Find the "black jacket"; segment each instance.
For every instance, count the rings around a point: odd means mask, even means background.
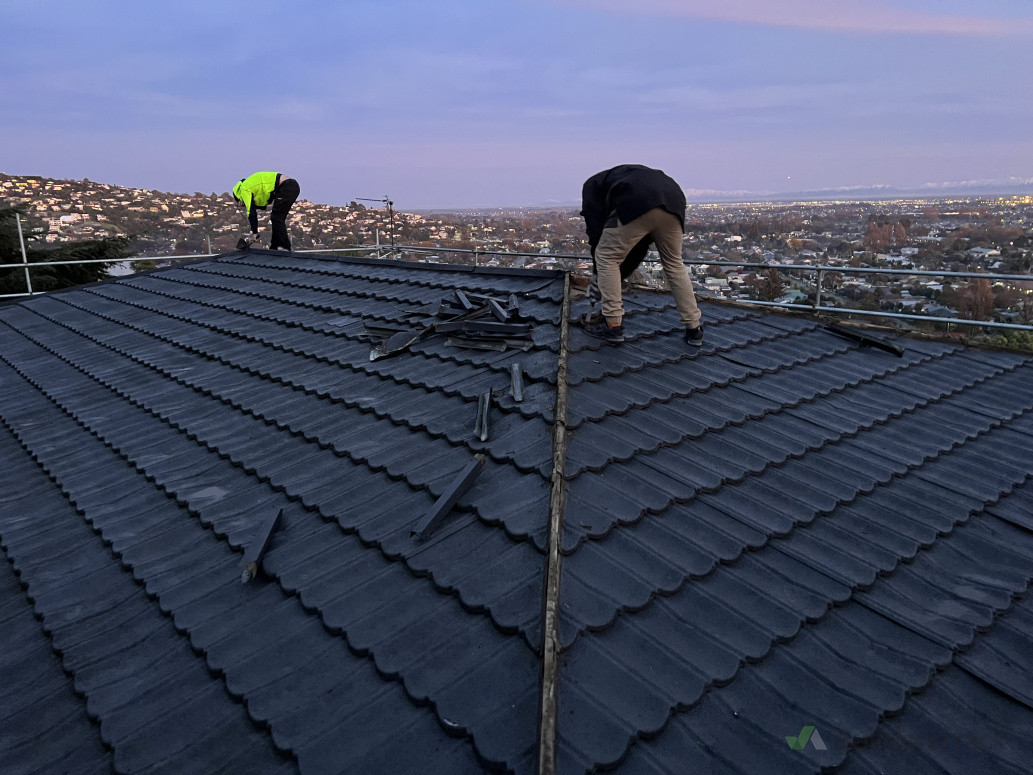
[[[591,176],[583,185],[581,215],[585,218],[586,229],[593,254],[605,226],[617,224],[612,220],[614,216],[623,224],[631,221],[658,207],[676,216],[684,229],[686,201],[683,191],[675,181],[661,171],[640,165],[621,165]]]
[[[676,216],[684,229],[686,202],[684,193],[676,182],[661,171],[640,165],[620,165],[591,176],[583,185],[581,214],[584,218],[594,266],[595,252],[604,228],[616,226],[617,222],[628,223],[655,208],[660,207]],[[621,265],[621,276],[625,280],[639,267],[653,241],[647,236],[631,249]]]

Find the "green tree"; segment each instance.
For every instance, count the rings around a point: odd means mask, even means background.
[[[0,264],[21,263],[22,259],[17,230],[16,215],[20,215],[33,291],[46,291],[98,281],[105,278],[109,263],[63,266],[30,267],[33,263],[56,261],[100,260],[113,262],[129,256],[128,241],[125,237],[118,237],[76,242],[61,243],[45,247],[46,225],[26,215],[26,207],[21,206],[0,208]],[[23,268],[0,270],[0,294],[27,292]]]
[[[958,310],[962,316],[975,320],[986,320],[990,318],[994,310],[994,295],[988,280],[982,279],[972,279],[966,286],[962,286],[958,292],[959,299]]]
[[[773,301],[781,296],[787,285],[776,268],[771,268],[758,275],[752,275],[747,278],[747,283],[759,300],[766,301]]]

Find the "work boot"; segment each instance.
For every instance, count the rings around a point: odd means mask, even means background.
[[[610,326],[604,319],[597,322],[585,326],[583,330],[590,336],[612,343],[619,343],[624,341],[624,329],[622,325]]]
[[[695,327],[687,327],[685,333],[685,342],[692,346],[701,346],[703,342],[703,328],[701,324]]]

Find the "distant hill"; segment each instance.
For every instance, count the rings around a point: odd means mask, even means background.
[[[59,242],[115,236],[127,236],[133,253],[160,255],[230,251],[248,227],[242,208],[235,204],[228,193],[173,193],[126,187],[92,181],[0,173],[0,205],[25,204],[36,226],[46,231],[46,242]],[[399,240],[426,240],[430,232],[422,217],[397,211],[390,223],[386,212],[353,202],[344,207],[317,204],[301,199],[292,208],[289,228],[297,248],[328,247],[373,243],[378,233],[387,242],[392,226]],[[268,235],[268,215],[264,214],[259,219],[263,232]]]
[[[247,225],[242,208],[234,204],[228,194],[173,193],[125,187],[86,180],[72,180],[0,173],[0,206],[25,204],[34,229],[45,234],[46,242],[61,242],[112,236],[127,236],[134,255],[177,255],[231,251]],[[556,206],[537,208],[494,208],[390,213],[382,207],[371,208],[354,201],[345,206],[325,205],[299,199],[291,210],[288,226],[295,249],[342,247],[392,243],[438,248],[498,248],[506,250],[584,253],[585,245],[582,223]],[[260,214],[259,222],[264,234],[268,234],[268,214]]]

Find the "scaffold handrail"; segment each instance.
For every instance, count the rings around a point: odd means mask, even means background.
[[[752,268],[816,272],[819,280],[824,273],[946,277],[1012,282],[1033,282],[1033,275],[1024,275],[983,272],[967,272],[844,266],[825,264],[782,264],[758,262],[717,261],[695,258],[684,258],[687,265],[739,268]],[[944,317],[821,305],[819,293],[812,304],[781,303],[747,299],[736,299],[733,303],[747,305],[773,307],[791,311],[825,312],[842,315],[855,315],[1015,330],[1033,331],[1032,325]],[[345,252],[373,252],[391,255],[406,253],[423,253],[427,254],[454,253],[477,256],[520,257],[541,259],[546,258],[589,262],[593,258],[587,254],[541,253],[495,250],[484,248],[464,248],[403,245],[365,245],[337,248],[316,248],[295,250],[292,254],[329,254]],[[201,254],[129,257],[115,260],[89,259],[70,261],[35,262],[28,264],[29,268],[104,263],[129,263],[145,261],[181,261],[216,257],[221,254],[205,253]],[[33,296],[39,293],[0,294],[0,300]],[[0,269],[25,268],[25,263],[0,264]]]

